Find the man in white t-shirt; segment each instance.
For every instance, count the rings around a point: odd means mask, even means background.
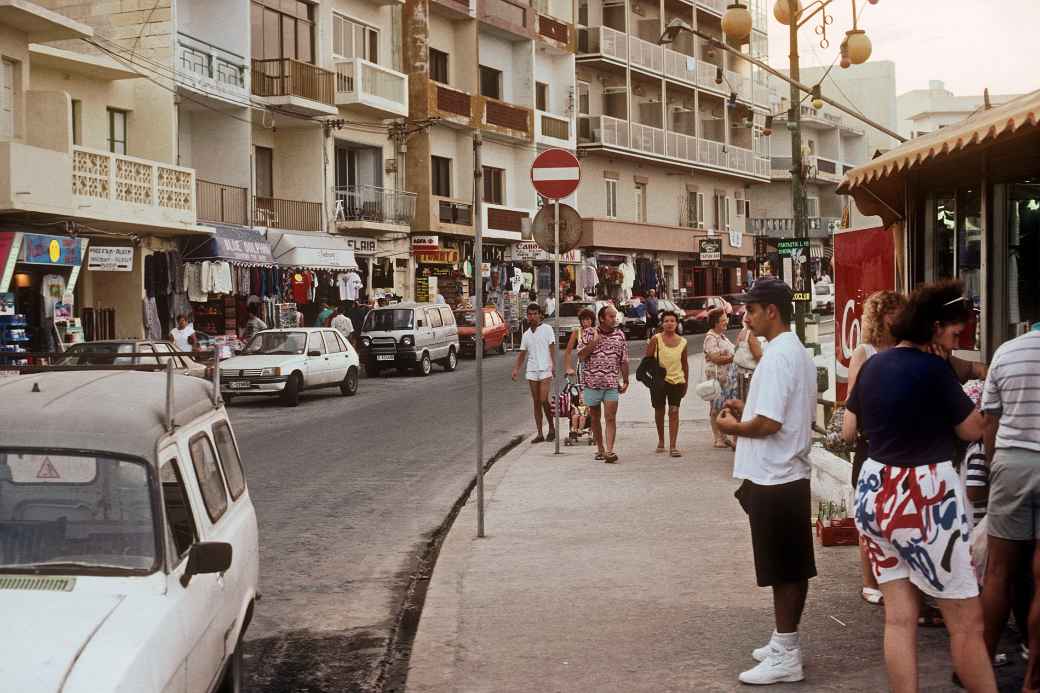
[[[529,327],[523,334],[521,347],[512,375],[513,381],[517,379],[520,369],[526,363],[526,377],[532,398],[534,417],[538,433],[533,442],[554,441],[556,434],[554,423],[551,413],[550,394],[556,350],[555,333],[549,325],[542,323],[542,312],[537,303],[531,303],[527,308],[526,314]],[[549,436],[543,437],[543,411],[548,423]]]
[[[351,319],[344,313],[342,307],[336,307],[334,314],[329,326],[337,330],[344,338],[349,341],[354,329]]]
[[[187,316],[180,313],[177,317],[177,326],[170,330],[169,336],[176,346],[180,351],[189,352],[193,350],[193,346],[197,341],[193,325],[188,322]]]
[[[808,579],[816,576],[811,525],[810,465],[811,425],[816,406],[816,369],[803,344],[790,330],[793,306],[791,287],[775,277],[761,277],[748,293],[746,321],[754,334],[766,337],[768,346],[753,375],[746,404],[738,400],[728,401],[717,421],[721,433],[738,437],[734,465],[734,477],[744,481],[735,495],[749,517],[758,586],[773,589],[776,629],[768,644],[753,651],[752,657],[761,663],[738,676],[742,683],[763,684],[800,681],[804,679],[798,629],[808,590]]]

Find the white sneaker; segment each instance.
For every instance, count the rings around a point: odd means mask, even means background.
[[[798,682],[804,679],[800,649],[791,650],[777,649],[770,652],[766,658],[755,667],[740,674],[739,679],[742,683],[756,685],[767,685],[784,682]]]
[[[770,641],[765,645],[755,649],[752,652],[753,659],[757,662],[763,662],[772,654],[781,650],[772,638]]]

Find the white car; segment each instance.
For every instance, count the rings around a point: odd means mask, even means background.
[[[833,283],[818,282],[814,282],[813,286],[812,309],[814,313],[829,314],[834,312],[835,300],[835,287]]]
[[[352,345],[336,330],[329,328],[290,328],[261,331],[254,336],[238,356],[223,361],[220,366],[221,392],[226,404],[238,395],[256,395],[279,396],[287,406],[297,406],[301,391],[319,388],[338,387],[344,396],[353,396],[357,392],[359,376],[359,357]]]
[[[95,368],[90,370],[34,373],[0,380],[0,421],[4,421],[0,448],[0,690],[39,693],[134,693],[240,691],[242,676],[242,641],[258,599],[258,535],[256,518],[232,426],[212,384],[198,378],[169,374]]]

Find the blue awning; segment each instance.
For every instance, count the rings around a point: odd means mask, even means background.
[[[267,241],[259,231],[250,227],[227,225],[211,225],[216,230],[212,237],[201,241],[189,243],[183,254],[184,261],[222,260],[241,264],[271,266],[276,264]]]

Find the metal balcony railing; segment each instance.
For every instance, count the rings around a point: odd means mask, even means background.
[[[605,26],[582,28],[579,37],[579,53],[594,54],[599,54],[622,61],[626,61],[628,56],[628,46],[625,33]]]
[[[569,120],[555,116],[539,111],[537,114],[538,129],[536,135],[540,138],[544,137],[562,140],[569,140],[570,136]]]
[[[249,192],[247,188],[227,185],[204,180],[197,178],[196,185],[197,207],[197,218],[201,221],[245,225],[249,224],[248,209]]]
[[[311,231],[325,231],[322,216],[322,204],[318,203],[256,196],[254,200],[254,224],[258,226],[288,230]]]
[[[656,44],[639,38],[635,36],[629,36],[629,47],[630,61],[632,65],[647,70],[659,73],[663,71],[663,48]]]
[[[692,56],[669,49],[664,48],[664,70],[666,75],[671,78],[687,82],[691,84],[697,83],[697,60]]]
[[[410,225],[414,217],[416,201],[416,193],[401,191],[366,185],[338,186],[334,191],[336,202],[335,216],[337,221],[368,221],[401,225]]]
[[[329,105],[335,105],[335,86],[334,73],[311,64],[288,58],[281,59],[252,60],[252,91],[256,96],[265,97],[292,96],[308,99]]]

